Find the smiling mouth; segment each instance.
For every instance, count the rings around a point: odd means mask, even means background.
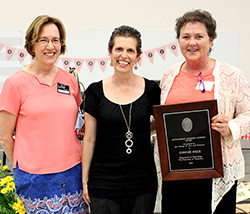
[[[131,63],[123,61],[118,61],[119,64],[125,66]]]
[[[198,51],[198,49],[188,49],[188,53],[189,52],[193,53]]]
[[[45,53],[46,56],[51,56],[55,55],[55,53]]]

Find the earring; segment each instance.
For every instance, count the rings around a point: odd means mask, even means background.
[[[137,62],[135,62],[135,64],[134,69],[137,70],[138,69]]]
[[[110,65],[112,68],[113,66],[113,62],[111,60]]]

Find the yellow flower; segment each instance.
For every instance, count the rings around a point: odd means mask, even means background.
[[[7,176],[7,177],[1,179],[0,184],[0,186],[3,186],[9,182],[13,181],[14,180],[11,176]]]
[[[0,185],[0,186],[4,186],[6,184],[4,180],[2,179],[1,178]]]
[[[3,186],[7,183],[9,182],[5,179],[7,178],[2,178],[0,182],[0,186]]]
[[[18,197],[16,200],[16,193],[15,188],[14,179],[12,176],[8,176],[8,170],[7,172],[8,166],[3,166],[3,168],[0,164],[0,175],[1,173],[0,182],[0,194],[7,194],[3,196],[3,195],[0,197],[5,197],[7,201],[6,201],[7,203],[3,205],[2,206],[2,203],[0,207],[7,208],[8,205],[8,210],[10,205],[12,209],[12,212],[22,214],[26,214],[26,212],[21,200]],[[13,201],[16,201],[14,204]],[[1,165],[1,161],[0,163]],[[1,178],[2,177],[4,178]]]
[[[1,164],[1,159],[0,161],[0,166]]]
[[[20,214],[25,214],[26,212],[25,208],[23,206],[19,211]]]
[[[10,182],[15,180],[14,179],[12,176],[6,176],[5,180],[6,178],[6,182]]]
[[[7,164],[6,166],[5,164],[2,168],[3,171],[7,170],[8,168]]]
[[[1,191],[2,194],[6,194],[8,191],[8,189],[7,188],[3,188]]]
[[[16,212],[17,213],[21,214],[25,214],[26,212],[22,202],[19,197],[17,200],[17,202],[15,202],[12,206],[12,207]]]
[[[17,203],[13,203],[12,208],[12,209],[17,210]]]
[[[19,209],[19,207],[17,203],[15,203],[12,205],[12,209],[16,211],[16,213]]]
[[[17,199],[17,204],[21,206],[23,206],[23,203],[19,197]]]
[[[15,186],[14,182],[10,182],[8,183],[6,188],[10,191],[11,191],[15,190]]]

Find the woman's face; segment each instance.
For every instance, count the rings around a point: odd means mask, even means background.
[[[35,60],[47,65],[52,65],[55,63],[59,56],[61,51],[61,43],[59,42],[60,43],[57,42],[60,37],[60,33],[56,25],[52,23],[48,23],[42,27],[38,40],[33,46],[33,50],[35,54]],[[43,42],[47,40],[50,42]]]
[[[139,58],[138,56],[137,58],[137,48],[136,50],[137,45],[137,41],[136,39],[132,37],[128,37],[116,36],[114,39],[114,45],[110,53],[109,54],[112,60],[115,71],[126,72],[132,71],[133,67],[135,63]]]
[[[198,61],[202,60],[206,61],[208,57],[208,54],[213,42],[208,35],[206,27],[203,23],[199,22],[193,22],[195,23],[188,22],[187,24],[182,27],[180,31],[179,44],[181,52],[187,61]]]

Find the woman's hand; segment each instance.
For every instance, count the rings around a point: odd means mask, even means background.
[[[91,202],[90,199],[88,191],[88,188],[87,183],[84,182],[83,185],[83,198],[87,205],[89,206]]]
[[[212,118],[212,123],[211,125],[212,129],[213,129],[217,131],[225,138],[230,137],[232,134],[230,129],[228,125],[229,120],[227,116],[222,114],[218,114]]]

